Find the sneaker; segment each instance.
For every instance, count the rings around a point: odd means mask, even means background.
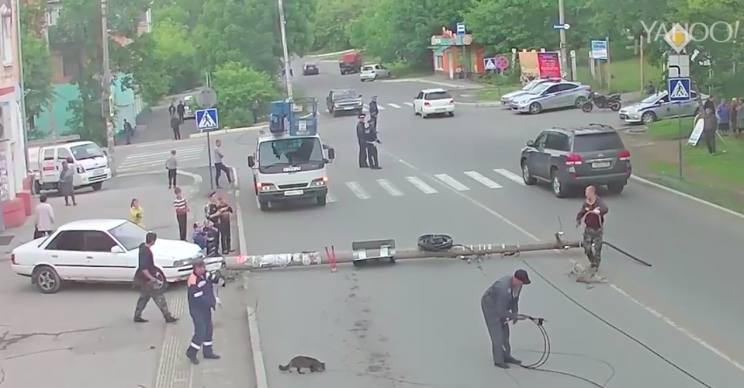
[[[510,369],[510,367],[507,363],[503,362],[505,363],[494,363],[495,366],[504,369]]]
[[[216,360],[221,358],[222,357],[214,353],[206,353],[202,356],[206,359],[209,359]]]
[[[179,318],[177,318],[172,316],[168,316],[166,317],[165,318],[165,322],[168,323],[173,323],[177,322]]]
[[[141,317],[134,317],[133,322],[138,323],[144,323],[148,322],[148,320]]]
[[[505,362],[508,364],[522,365],[522,361],[512,357],[505,359]]]

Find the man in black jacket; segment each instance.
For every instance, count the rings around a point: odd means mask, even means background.
[[[382,169],[379,165],[378,152],[376,145],[381,143],[378,138],[375,124],[373,124],[373,120],[371,118],[366,127],[365,132],[365,137],[367,149],[368,162],[369,168],[377,170]]]
[[[154,256],[151,248],[155,243],[157,239],[157,235],[153,232],[148,232],[143,243],[139,246],[139,264],[135,274],[134,282],[138,287],[140,291],[140,296],[136,304],[134,315],[134,322],[139,323],[147,322],[147,319],[142,318],[142,314],[150,299],[152,299],[160,310],[167,324],[177,322],[177,318],[173,317],[169,311],[166,300],[163,294],[165,288],[164,279],[158,279],[159,270],[154,263]]]
[[[369,166],[367,162],[367,138],[366,133],[367,129],[367,125],[365,122],[366,115],[363,112],[358,115],[359,120],[356,126],[356,134],[358,142],[359,150],[359,158],[358,160],[360,168],[368,168]]]
[[[180,101],[177,107],[177,112],[179,120],[182,124],[184,122],[185,110],[185,106],[183,102],[184,101]]]

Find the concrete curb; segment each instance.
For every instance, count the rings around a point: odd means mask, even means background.
[[[221,136],[232,133],[256,131],[268,128],[268,124],[263,124],[255,126],[229,129],[211,131],[209,132],[209,136],[212,137],[217,136]],[[190,139],[197,138],[207,137],[207,132],[202,132],[200,133],[193,134],[189,136]]]
[[[260,336],[256,310],[250,307],[247,307],[247,316],[249,328],[249,333],[251,345],[251,350],[255,372],[256,378],[256,388],[268,388],[268,381],[264,359],[261,347]]]

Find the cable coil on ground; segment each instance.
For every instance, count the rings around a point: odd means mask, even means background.
[[[442,234],[428,234],[420,236],[417,240],[417,244],[419,248],[423,251],[428,252],[440,252],[449,250],[455,246],[454,240],[451,236]]]

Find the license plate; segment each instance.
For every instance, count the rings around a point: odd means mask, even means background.
[[[595,163],[592,163],[592,168],[605,168],[610,167],[610,162],[599,162]]]
[[[626,115],[622,114],[618,116],[621,118],[619,119],[626,119],[627,117]]]
[[[304,194],[304,191],[302,190],[288,190],[290,191],[285,191],[284,194],[286,196],[296,196]]]
[[[444,112],[447,110],[443,108],[438,108],[434,110],[436,111],[434,112]]]
[[[346,106],[348,107],[341,107],[341,110],[353,110],[357,108],[348,106]]]

